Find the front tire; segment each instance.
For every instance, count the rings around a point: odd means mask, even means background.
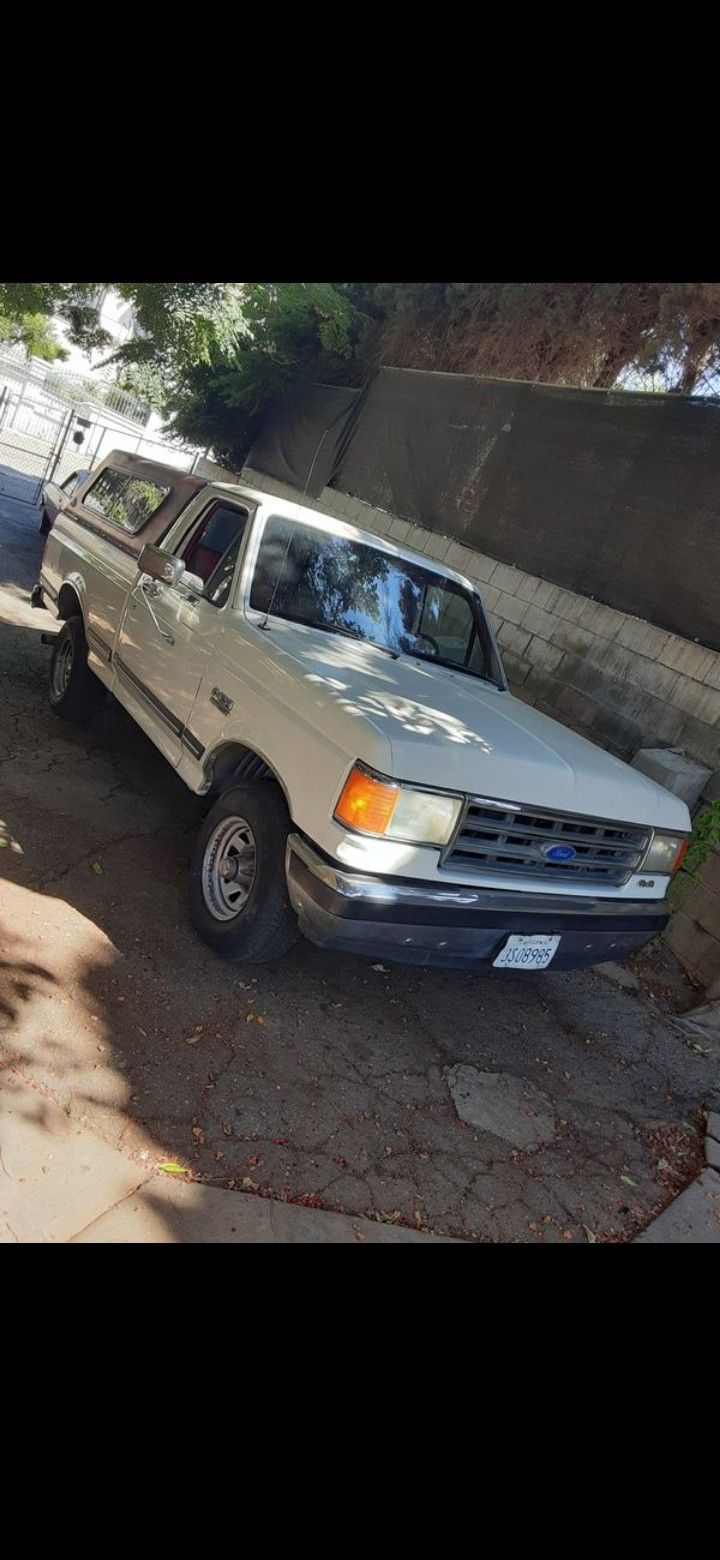
[[[260,964],[280,957],[290,950],[298,935],[297,923],[289,901],[285,871],[285,848],[291,821],[282,794],[272,781],[262,781],[254,785],[240,785],[225,791],[209,812],[197,838],[190,869],[190,916],[197,933],[224,959]]]
[[[89,720],[101,709],[106,696],[106,689],[90,669],[87,663],[88,648],[81,617],[75,615],[66,620],[56,638],[52,651],[49,676],[49,700],[51,708],[61,718],[82,722]]]

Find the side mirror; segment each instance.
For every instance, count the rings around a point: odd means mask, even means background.
[[[182,560],[158,547],[151,544],[145,544],[141,550],[138,561],[138,567],[141,572],[162,583],[172,586],[176,585],[186,570]]]

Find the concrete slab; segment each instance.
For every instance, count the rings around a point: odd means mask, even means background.
[[[523,1079],[507,1074],[482,1072],[470,1065],[458,1065],[446,1070],[446,1081],[458,1115],[466,1124],[494,1135],[522,1149],[531,1149],[551,1140],[555,1134],[555,1123],[548,1098]]]
[[[720,1176],[714,1169],[708,1168],[637,1238],[636,1243],[720,1243]]]
[[[699,799],[712,773],[710,769],[687,757],[682,750],[671,748],[643,748],[638,751],[632,760],[632,766],[660,784],[683,800],[692,809]]]
[[[65,1243],[107,1209],[134,1191],[147,1175],[141,1168],[66,1115],[52,1100],[5,1074],[0,1089],[0,1243]]]
[[[720,1058],[720,999],[706,1002],[702,1005],[690,1010],[682,1016],[675,1019],[678,1028],[698,1042],[703,1044],[707,1049],[707,1054]]]
[[[595,973],[599,974],[621,989],[638,991],[642,991],[642,982],[636,971],[624,965],[612,962],[595,965]]]
[[[705,1153],[707,1165],[717,1171],[720,1171],[720,1142],[710,1136],[706,1136]]]
[[[375,1244],[437,1242],[438,1237],[386,1223],[291,1205],[254,1195],[188,1183],[172,1182],[158,1174],[138,1191],[114,1207],[73,1238],[76,1243],[220,1243],[243,1244],[294,1243],[321,1244],[334,1243]]]

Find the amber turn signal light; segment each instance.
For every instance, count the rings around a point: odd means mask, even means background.
[[[678,871],[686,855],[690,845],[690,838],[685,838],[681,844],[671,869],[673,875]]]
[[[371,834],[383,835],[389,824],[398,801],[399,788],[382,782],[358,768],[353,768],[343,788],[335,810],[335,818],[351,827]]]

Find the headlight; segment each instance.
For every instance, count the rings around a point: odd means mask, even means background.
[[[451,839],[463,804],[461,798],[417,790],[374,775],[357,765],[351,771],[339,797],[334,815],[337,821],[366,834],[410,842],[442,846]]]
[[[685,835],[656,832],[639,869],[645,872],[654,872],[660,874],[672,874],[678,870],[689,846],[689,837]]]

